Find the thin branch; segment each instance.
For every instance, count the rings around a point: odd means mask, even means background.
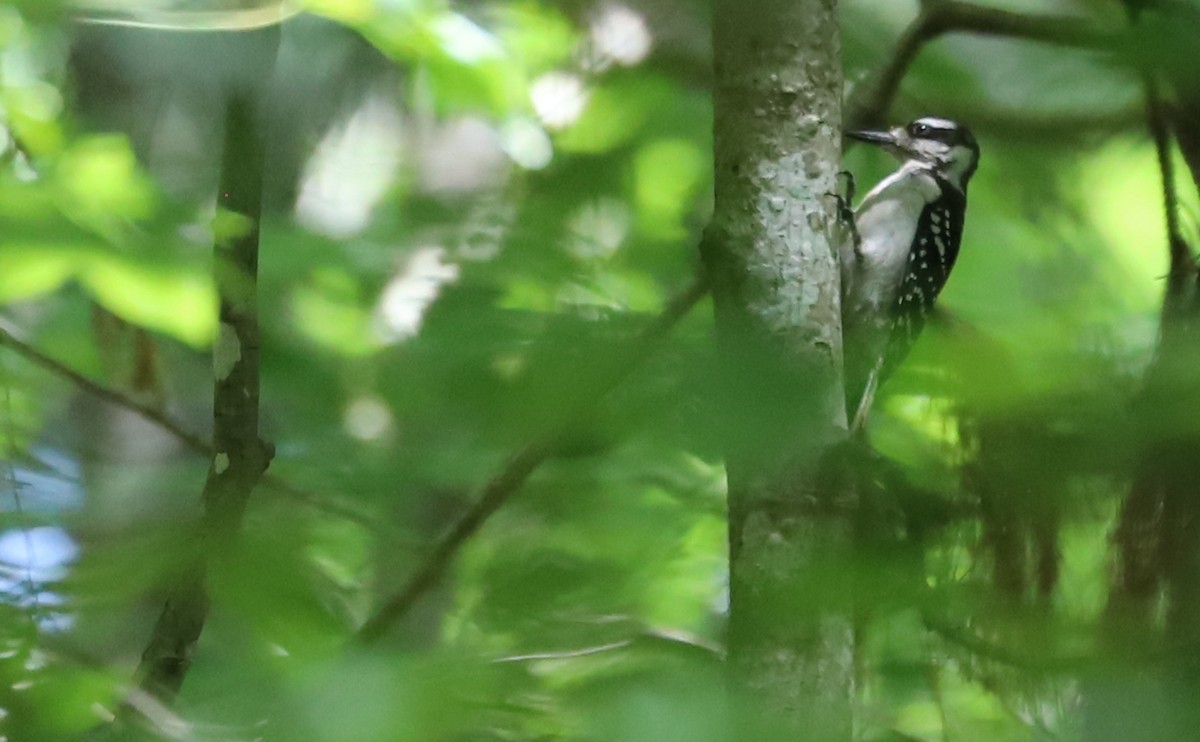
[[[1092,146],[1097,140],[1117,134],[1138,131],[1144,122],[1144,108],[1135,102],[1105,111],[1039,111],[1017,110],[1000,107],[972,105],[960,107],[947,105],[947,115],[970,121],[972,130],[1002,137],[1008,141],[1023,141],[1054,145],[1060,148],[1076,148]]]
[[[980,658],[1025,671],[1053,674],[1076,672],[1095,663],[1095,658],[1088,656],[1048,656],[1036,655],[1014,649],[984,638],[969,628],[958,626],[947,620],[934,616],[930,611],[923,611],[922,621],[928,631]]]
[[[608,643],[580,649],[554,652],[541,652],[500,657],[491,662],[498,664],[521,663],[529,662],[563,660],[592,656],[630,647],[634,644],[635,639],[629,638]]]
[[[386,600],[377,611],[359,628],[357,640],[368,644],[378,640],[395,624],[436,584],[466,541],[526,482],[528,478],[555,450],[555,443],[575,421],[586,416],[602,396],[629,376],[651,353],[672,329],[709,290],[704,276],[697,276],[689,287],[669,302],[655,320],[634,338],[619,364],[614,364],[594,388],[580,395],[577,402],[568,409],[560,422],[518,450],[485,485],[470,508],[438,542],[402,589]]]
[[[1137,47],[1155,68],[1158,80],[1174,94],[1172,105],[1162,107],[1164,116],[1170,122],[1175,141],[1197,191],[1200,195],[1200,88],[1196,86],[1195,55],[1196,39],[1200,38],[1200,6],[1193,2],[1136,2],[1125,0],[1132,20],[1137,20],[1144,11],[1154,16],[1152,22],[1139,30]]]
[[[895,98],[901,82],[915,58],[927,43],[949,33],[966,33],[1026,40],[1084,49],[1101,50],[1114,48],[1120,35],[1079,17],[1040,14],[1031,15],[952,0],[922,3],[920,12],[902,33],[890,58],[873,80],[863,84],[847,104],[846,123],[848,129],[857,129],[880,124]]]
[[[880,124],[896,96],[902,79],[924,45],[935,37],[929,21],[929,10],[923,10],[903,31],[891,56],[873,79],[860,84],[847,103],[845,117],[847,130],[862,129]]]
[[[1180,227],[1179,216],[1179,202],[1171,154],[1171,140],[1170,125],[1159,78],[1155,69],[1144,61],[1138,60],[1138,71],[1144,93],[1146,126],[1154,143],[1162,181],[1164,214],[1167,233],[1169,258],[1168,291],[1170,296],[1179,297],[1185,286],[1185,282],[1196,272],[1196,265]],[[1132,0],[1125,0],[1126,15],[1132,28],[1139,25],[1141,14],[1140,5]]]
[[[930,9],[930,21],[934,27],[934,34],[961,32],[1026,40],[1090,50],[1111,50],[1121,35],[1114,31],[1102,28],[1083,17],[1045,14],[1027,14],[953,0],[933,4]]]
[[[221,204],[249,219],[252,226],[243,234],[215,248],[215,280],[220,301],[220,333],[213,351],[214,390],[213,405],[213,455],[202,493],[204,511],[192,550],[169,593],[135,675],[138,688],[168,703],[177,695],[191,664],[191,658],[205,624],[209,608],[207,573],[210,563],[225,552],[240,530],[249,498],[269,464],[274,450],[259,438],[260,340],[257,301],[257,280],[265,141],[262,112],[252,89],[232,92],[225,116],[225,146],[220,179]]]
[[[214,452],[210,443],[156,407],[142,402],[118,390],[95,381],[67,365],[47,355],[0,325],[0,346],[7,347],[27,360],[64,379],[86,394],[136,414],[171,435],[192,451],[206,458],[211,458]],[[261,481],[267,488],[299,503],[328,514],[337,516],[367,528],[378,530],[378,523],[367,514],[299,487],[277,475],[267,473]]]
[[[538,652],[501,657],[492,661],[497,664],[563,660],[592,656],[642,645],[697,653],[708,659],[724,660],[724,648],[699,636],[685,632],[670,630],[646,630],[634,636],[594,646],[573,650]]]
[[[207,456],[212,452],[208,442],[190,431],[157,408],[139,401],[121,392],[94,381],[63,363],[43,353],[30,344],[18,338],[5,328],[0,327],[0,345],[5,346],[37,365],[66,380],[89,395],[135,413],[173,436],[192,450]]]
[[[1196,264],[1181,228],[1179,217],[1179,201],[1171,152],[1171,140],[1169,126],[1159,84],[1153,73],[1147,70],[1142,75],[1145,94],[1147,127],[1154,142],[1162,181],[1164,215],[1168,241],[1169,261],[1168,286],[1176,294],[1196,271]]]

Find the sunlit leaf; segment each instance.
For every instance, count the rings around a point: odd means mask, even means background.
[[[495,11],[498,17],[498,35],[515,60],[522,64],[530,73],[537,73],[555,68],[567,61],[578,42],[578,31],[558,9],[536,2],[513,2],[499,5]]]
[[[149,180],[141,170],[127,140],[118,136],[96,136],[79,141],[63,155],[56,175],[59,180],[64,209],[75,218],[110,235],[115,224],[123,220],[141,220],[150,217],[157,203],[155,192]]]
[[[646,234],[657,239],[676,240],[685,236],[687,232],[684,221],[693,211],[696,194],[708,175],[710,158],[705,155],[694,142],[683,140],[658,140],[643,146],[635,156],[635,195],[639,211],[639,227]]]
[[[216,329],[216,295],[209,275],[187,264],[149,263],[107,253],[96,253],[80,268],[79,279],[106,308],[131,322],[164,332],[194,346],[203,347],[212,342]]]
[[[80,257],[79,252],[71,247],[57,247],[45,244],[35,246],[7,245],[0,253],[0,274],[5,277],[0,286],[0,302],[30,299],[56,290],[76,273]]]
[[[623,78],[611,83],[599,85],[590,91],[583,113],[579,120],[555,139],[556,146],[567,152],[596,153],[609,151],[627,142],[635,136],[665,94],[665,83],[661,80],[638,78]]]

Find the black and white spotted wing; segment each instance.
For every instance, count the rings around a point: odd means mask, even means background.
[[[966,204],[965,195],[947,184],[941,182],[941,196],[926,206],[920,216],[906,263],[904,274],[892,313],[893,319],[882,374],[884,378],[904,359],[920,332],[925,321],[947,281],[958,255],[963,229]]]

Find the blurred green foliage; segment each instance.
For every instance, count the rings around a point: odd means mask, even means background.
[[[216,331],[210,245],[249,226],[215,207],[221,80],[256,80],[273,106],[261,264],[264,436],[278,447],[270,472],[294,489],[265,486],[256,494],[238,551],[211,569],[213,609],[178,709],[154,717],[166,739],[336,740],[726,740],[731,723],[777,733],[752,699],[726,699],[720,648],[727,611],[724,479],[715,440],[710,312],[703,304],[680,323],[644,367],[568,427],[531,480],[468,542],[440,584],[375,647],[356,646],[353,631],[415,571],[505,458],[590,396],[634,337],[693,276],[712,183],[707,3],[692,0],[576,1],[309,0],[282,28],[278,67],[263,66],[251,31],[198,30],[196,12],[247,10],[273,3],[60,4],[41,0],[0,4],[0,325],[76,370],[203,433],[211,424],[208,350]],[[961,259],[942,303],[955,320],[930,329],[883,399],[873,439],[913,482],[958,508],[912,541],[824,570],[807,588],[842,592],[863,584],[859,706],[863,739],[1081,739],[1085,681],[1108,678],[1098,630],[1110,587],[1111,535],[1142,438],[1127,411],[1154,351],[1166,256],[1158,167],[1141,126],[1137,80],[1093,55],[1018,42],[954,36],[930,45],[910,71],[891,115],[949,114],[972,124],[983,147]],[[11,740],[73,739],[115,714],[197,510],[206,461],[150,421],[93,396],[8,347],[0,349],[0,520],[0,734]],[[913,9],[887,0],[844,2],[846,77],[854,86],[878,66]],[[846,158],[863,191],[893,165],[879,153],[853,149]],[[1050,550],[1057,577],[1048,593],[1038,592],[1040,550]],[[151,27],[100,26],[80,20],[101,6],[106,15]],[[799,588],[779,609],[805,611]],[[1024,3],[1022,10],[1057,10],[1060,3]]]

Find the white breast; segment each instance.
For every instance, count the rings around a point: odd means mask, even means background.
[[[861,239],[859,255],[842,256],[846,319],[868,316],[881,317],[887,314],[879,304],[893,302],[901,281],[909,248],[914,237],[920,216],[925,207],[940,196],[941,190],[925,164],[909,162],[880,183],[868,193],[856,211],[855,222]]]

